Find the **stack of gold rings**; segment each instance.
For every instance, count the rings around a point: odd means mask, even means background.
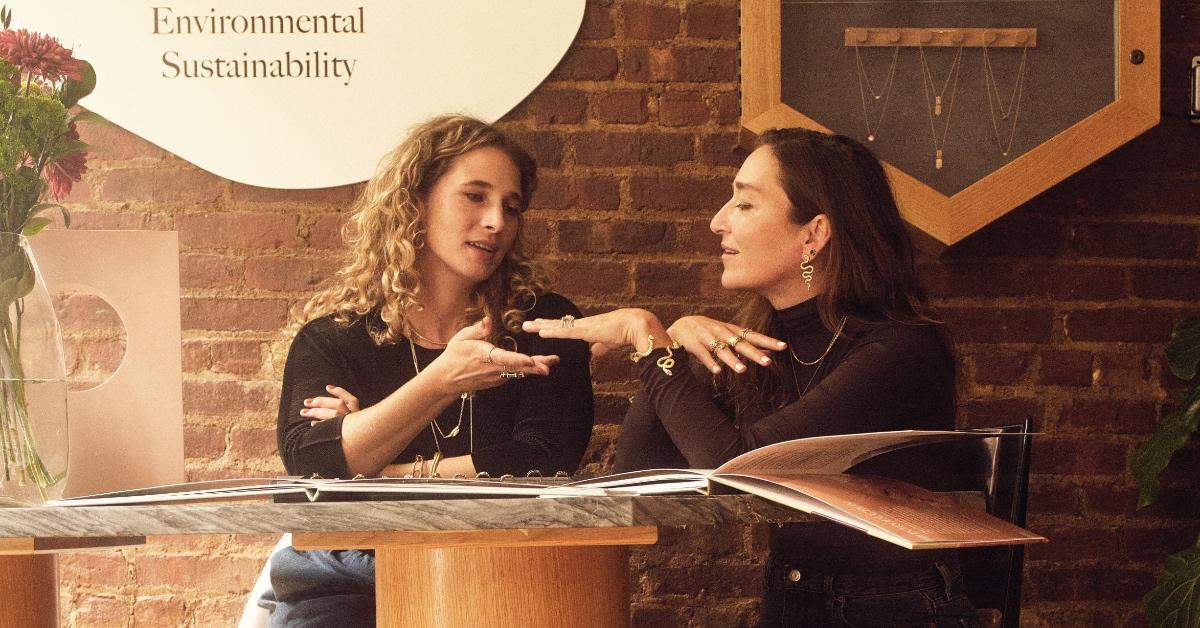
[[[503,379],[522,379],[527,375],[523,372],[517,371],[502,370],[499,376]]]
[[[561,317],[561,321],[560,325],[562,329],[572,328],[574,323],[575,317],[571,315],[565,315]]]

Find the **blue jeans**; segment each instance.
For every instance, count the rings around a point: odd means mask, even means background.
[[[287,546],[272,555],[270,571],[272,589],[264,594],[258,605],[270,610],[270,626],[292,628],[373,628],[375,624],[375,569],[374,556],[359,550],[336,551],[299,551]]]
[[[761,612],[760,628],[892,627],[931,628],[978,628],[979,624],[974,610],[963,589],[963,580],[957,564],[938,563],[923,571],[867,575],[850,574],[830,575],[808,572],[770,557],[765,568],[765,592]]]

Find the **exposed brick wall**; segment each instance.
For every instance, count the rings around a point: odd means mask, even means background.
[[[1134,513],[1135,490],[1124,461],[1157,420],[1173,382],[1165,370],[1161,347],[1172,325],[1200,297],[1200,177],[1193,164],[1200,145],[1200,129],[1171,116],[1160,126],[920,268],[958,343],[962,426],[1008,423],[1032,413],[1045,435],[1037,439],[1030,524],[1055,542],[1032,550],[1026,574],[1025,626],[1142,626],[1138,597],[1150,587],[1163,554],[1194,542],[1200,510],[1196,481],[1176,472],[1161,503],[1143,513]],[[542,166],[543,183],[529,215],[528,234],[563,290],[589,312],[636,303],[671,318],[685,311],[728,313],[707,219],[723,200],[740,157],[733,149],[738,127],[738,8],[735,0],[699,2],[591,2],[578,41],[546,82],[503,120],[503,126],[532,149]],[[288,316],[334,268],[338,224],[357,186],[300,192],[252,188],[212,176],[118,128],[88,123],[82,132],[97,151],[86,180],[69,199],[78,229],[172,229],[180,231],[186,468],[189,479],[280,474],[274,449],[274,412],[286,342],[280,332]],[[60,559],[64,626],[232,626],[273,537],[154,539],[140,549],[76,554]],[[633,553],[634,620],[644,626],[721,626],[746,624],[754,615],[766,530],[759,527],[664,531],[661,545]],[[1164,110],[1177,117],[1186,97],[1183,68],[1200,43],[1200,4],[1165,0],[1164,5]],[[628,364],[610,357],[595,363],[598,423],[586,463],[590,472],[605,469],[632,386]],[[118,358],[102,345],[120,334],[100,323],[73,334],[71,354],[82,379],[96,380]],[[1200,453],[1193,445],[1179,461],[1200,469]]]

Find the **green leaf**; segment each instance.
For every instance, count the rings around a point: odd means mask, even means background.
[[[1194,628],[1200,625],[1200,538],[1197,544],[1192,547],[1167,557],[1164,572],[1159,579],[1156,587],[1144,596],[1143,600],[1150,628]]]
[[[49,156],[52,160],[76,153],[84,153],[88,150],[89,146],[85,143],[79,140],[73,140],[62,136],[55,144]]]
[[[1130,460],[1130,468],[1139,486],[1138,509],[1145,507],[1156,501],[1161,492],[1161,486],[1157,478],[1169,463],[1174,454],[1188,442],[1200,422],[1200,385],[1190,390],[1180,409],[1164,417],[1149,439],[1136,449]]]
[[[63,218],[64,227],[70,228],[70,213],[68,209],[62,205],[55,203],[40,203],[31,208],[29,214],[30,219],[49,209],[58,209]],[[30,234],[21,232],[28,237]]]
[[[31,217],[23,224],[20,230],[21,234],[27,237],[32,237],[53,223],[50,219],[43,217]]]
[[[93,91],[96,85],[97,79],[95,71],[91,64],[83,60],[79,60],[83,67],[81,71],[82,79],[77,81],[70,79],[65,80],[62,87],[61,96],[61,101],[64,106],[68,108],[72,107]]]
[[[90,122],[111,124],[108,120],[99,114],[88,110],[81,110],[72,117],[71,120],[77,122]]]
[[[1200,317],[1189,317],[1180,322],[1173,331],[1166,349],[1166,355],[1170,369],[1175,376],[1183,380],[1190,380],[1196,376],[1198,363],[1200,363]]]

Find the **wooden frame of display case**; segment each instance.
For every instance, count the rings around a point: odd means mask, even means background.
[[[1116,0],[1115,30],[1116,96],[1114,101],[950,197],[941,193],[899,169],[885,163],[903,215],[918,237],[919,245],[935,252],[951,246],[1159,123],[1160,117],[1160,8],[1158,0]],[[781,101],[781,0],[741,0],[741,21],[742,131],[753,136],[771,128],[802,127],[829,133],[829,129]]]

